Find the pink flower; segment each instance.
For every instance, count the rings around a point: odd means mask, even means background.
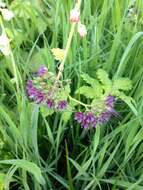
[[[77,9],[75,8],[71,10],[70,13],[70,20],[71,22],[78,23],[80,19],[80,11]]]
[[[80,37],[85,37],[87,34],[87,30],[85,25],[81,24],[78,26],[78,32],[80,35]]]

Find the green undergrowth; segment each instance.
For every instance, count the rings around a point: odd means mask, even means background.
[[[25,88],[26,82],[41,64],[45,64],[51,72],[56,73],[59,62],[54,60],[51,50],[53,48],[65,48],[70,29],[69,14],[74,5],[74,1],[70,0],[19,0],[11,1],[5,0],[8,7],[14,12],[15,16],[10,22],[4,22],[4,26],[11,41],[12,52],[18,75],[18,80],[19,90],[17,90],[12,63],[12,57],[5,57],[1,52],[0,57],[0,189],[21,190],[66,190],[105,190],[143,190],[143,184],[143,87],[143,0],[132,1],[128,0],[83,0],[81,10],[81,19],[87,27],[88,34],[85,38],[81,40],[78,34],[75,33],[65,66],[64,75],[65,80],[70,78],[72,83],[71,96],[83,99],[85,98],[75,93],[82,85],[86,85],[81,76],[84,72],[91,77],[95,78],[97,70],[101,68],[105,70],[111,79],[116,80],[122,77],[129,78],[132,82],[132,89],[129,88],[126,94],[134,100],[125,102],[120,99],[116,102],[116,110],[119,114],[119,117],[112,117],[110,121],[104,125],[96,127],[96,129],[84,130],[74,121],[73,116],[67,113],[50,113],[44,110],[27,98]],[[125,81],[121,81],[123,88]]]

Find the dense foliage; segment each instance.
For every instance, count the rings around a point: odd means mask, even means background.
[[[0,2],[0,119],[0,190],[6,189],[45,190],[62,190],[66,189],[75,190],[117,189],[138,190],[143,190],[143,88],[143,65],[142,61],[143,53],[143,0],[82,0],[80,10],[80,26],[75,25],[79,20],[79,12],[76,13],[76,18],[71,18],[70,14],[74,14],[76,1],[70,0],[7,0]],[[71,29],[73,35],[65,58],[65,52]],[[60,67],[62,62],[64,67]]]

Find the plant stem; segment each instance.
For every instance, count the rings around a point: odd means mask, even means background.
[[[87,107],[91,107],[91,105],[87,104],[85,104],[74,98],[69,95],[69,99],[70,99],[75,102],[87,108]]]
[[[75,29],[76,23],[73,23],[71,27],[71,28],[68,39],[65,50],[64,58],[59,67],[59,73],[58,71],[57,77],[55,83],[57,83],[61,76],[64,69],[65,62],[67,58],[69,50],[73,36]],[[81,0],[77,0],[76,8],[80,10],[81,2]]]
[[[77,23],[73,23],[71,29],[68,39],[67,44],[65,49],[65,53],[64,58],[59,67],[59,71],[56,79],[57,82],[59,80],[62,74],[64,67],[64,66],[68,53],[71,43],[75,28],[76,24]]]

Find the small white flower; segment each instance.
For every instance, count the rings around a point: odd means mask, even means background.
[[[14,17],[14,13],[11,11],[7,9],[1,9],[2,17],[3,15],[4,20],[9,21]]]
[[[0,51],[6,56],[8,56],[10,53],[9,40],[5,34],[2,34],[0,37]]]
[[[78,23],[80,19],[80,11],[77,9],[75,8],[71,10],[70,13],[70,21],[74,23]]]
[[[78,33],[80,34],[80,38],[81,36],[82,38],[86,36],[87,34],[87,30],[85,25],[83,24],[79,24],[78,27]]]

